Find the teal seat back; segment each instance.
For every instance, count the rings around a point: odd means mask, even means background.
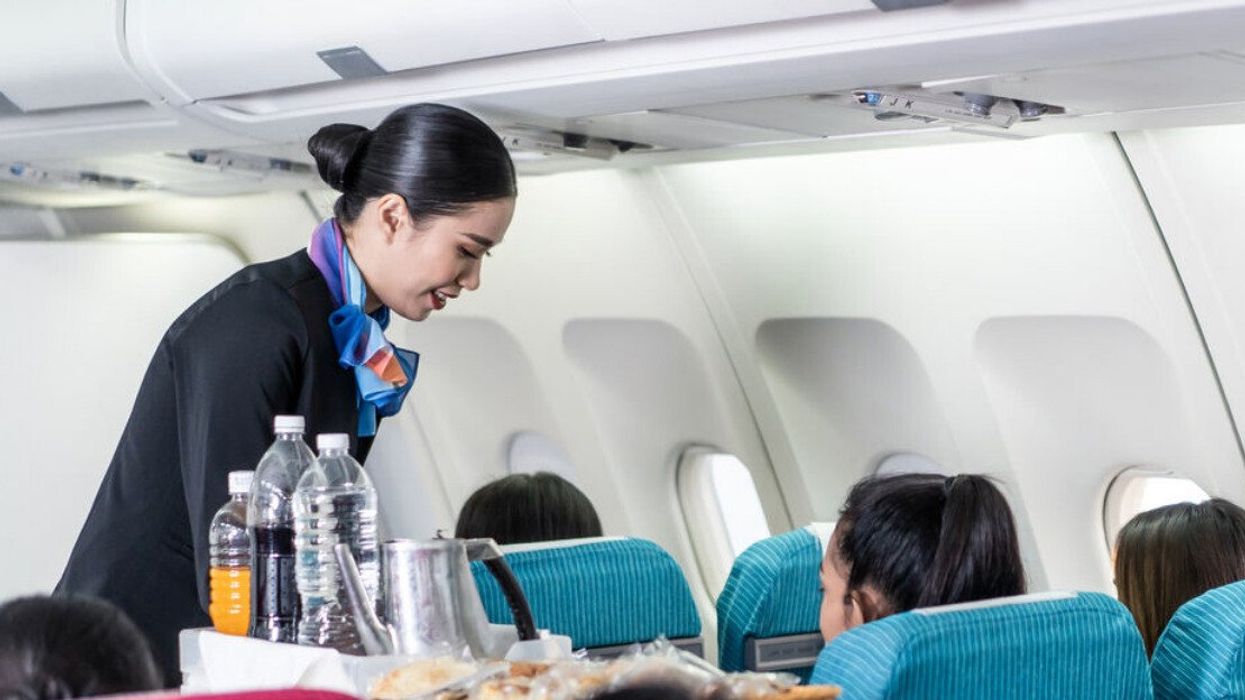
[[[504,555],[529,600],[537,627],[571,637],[574,648],[598,648],[650,641],[662,635],[671,640],[700,637],[701,624],[686,578],[674,558],[658,545],[648,540],[626,538],[542,543],[534,549],[527,545]],[[472,571],[490,622],[511,625],[514,619],[499,585],[480,562],[472,562]]]
[[[750,640],[818,633],[820,600],[819,569],[823,551],[820,540],[807,529],[801,528],[756,542],[736,558],[724,588],[717,600],[719,666],[726,671],[743,671],[747,669],[745,648]],[[811,670],[811,665],[788,670],[806,677]]]
[[[930,698],[955,698],[959,700],[1004,700],[1030,698],[1148,700],[1153,694],[1143,641],[1129,611],[1115,599],[1096,593],[1034,595],[923,609],[894,615],[852,629],[831,640],[818,659],[810,681],[840,685],[843,700],[910,700]]]
[[[1215,588],[1187,602],[1176,611],[1155,646],[1151,662],[1151,670],[1156,700],[1198,700],[1245,697],[1245,580]]]

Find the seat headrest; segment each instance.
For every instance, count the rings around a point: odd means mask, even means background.
[[[818,631],[818,613],[821,600],[819,570],[823,549],[818,537],[805,527],[756,542],[736,558],[724,588],[717,601],[719,648],[719,665],[728,672],[745,670],[745,642],[748,637],[763,638],[814,632]]]
[[[1060,697],[1150,699],[1151,687],[1144,646],[1131,614],[1117,600],[1098,593],[1030,595],[900,613],[855,628],[836,637],[820,654],[811,682],[841,685],[844,697],[856,700],[946,697],[969,700],[1001,698]]]
[[[700,636],[702,627],[686,577],[673,557],[658,545],[648,540],[629,538],[595,538],[588,540],[541,543],[542,547],[506,547],[505,557],[528,598],[537,627],[571,637],[574,648],[604,647],[650,641],[662,635],[672,640]],[[472,562],[472,571],[490,622],[512,625],[513,617],[499,585],[480,562]]]
[[[1151,670],[1156,700],[1245,697],[1245,580],[1214,588],[1188,601],[1177,609],[1155,646],[1151,662]]]

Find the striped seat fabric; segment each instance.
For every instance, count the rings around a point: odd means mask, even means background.
[[[824,546],[810,528],[802,528],[756,542],[736,558],[724,588],[717,601],[719,664],[726,671],[748,671],[746,648],[750,640],[818,633],[820,598],[819,568]],[[775,666],[764,670],[783,668],[806,678],[811,669],[811,659],[820,647],[820,636],[810,641],[814,646],[806,666],[789,667]]]
[[[1215,588],[1185,603],[1175,613],[1156,644],[1152,659],[1151,670],[1156,700],[1195,700],[1245,697],[1245,580]]]
[[[812,682],[841,685],[844,700],[904,700],[920,698],[955,698],[959,700],[989,700],[1033,698],[1140,700],[1153,697],[1143,642],[1129,611],[1116,600],[1098,593],[1045,593],[923,609],[890,616],[845,632],[825,646],[812,675]]]
[[[528,597],[537,627],[571,637],[574,648],[598,648],[650,641],[662,635],[672,640],[701,637],[701,623],[686,578],[674,558],[657,544],[647,540],[628,538],[597,538],[502,547],[505,557]],[[512,615],[499,585],[480,562],[472,562],[472,572],[491,623],[513,624]]]

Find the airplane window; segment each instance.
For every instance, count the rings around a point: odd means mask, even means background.
[[[524,473],[533,473],[541,471],[554,473],[572,482],[576,481],[576,469],[565,451],[552,439],[538,432],[525,431],[515,434],[511,439],[508,452],[507,466],[511,474]]]
[[[703,577],[711,597],[715,598],[722,588],[736,556],[753,543],[771,535],[754,482],[748,469],[736,456],[707,448],[692,448],[685,452],[678,469],[678,493]]]
[[[1119,474],[1108,487],[1104,507],[1104,528],[1109,548],[1113,546],[1118,531],[1133,517],[1142,512],[1166,505],[1184,502],[1199,502],[1209,499],[1210,495],[1194,481],[1172,471],[1146,467],[1133,467]]]
[[[882,459],[876,469],[876,476],[889,476],[908,473],[937,474],[948,475],[947,470],[936,462],[922,455],[914,453],[894,453]]]

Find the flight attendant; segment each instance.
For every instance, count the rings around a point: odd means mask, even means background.
[[[502,240],[515,208],[516,182],[512,162],[500,138],[483,122],[458,108],[421,103],[398,109],[373,130],[339,123],[321,128],[307,143],[323,181],[340,193],[333,217],[314,228],[307,248],[285,258],[245,267],[198,300],[173,323],[157,346],[118,446],[56,590],[102,597],[120,606],[148,636],[169,687],[179,684],[177,634],[182,629],[208,626],[208,528],[214,512],[227,500],[227,471],[254,466],[271,441],[275,414],[305,415],[308,433],[350,433],[354,455],[364,461],[381,418],[398,412],[415,379],[418,355],[390,344],[383,334],[392,312],[413,321],[424,320],[464,291],[478,288],[482,258]]]

